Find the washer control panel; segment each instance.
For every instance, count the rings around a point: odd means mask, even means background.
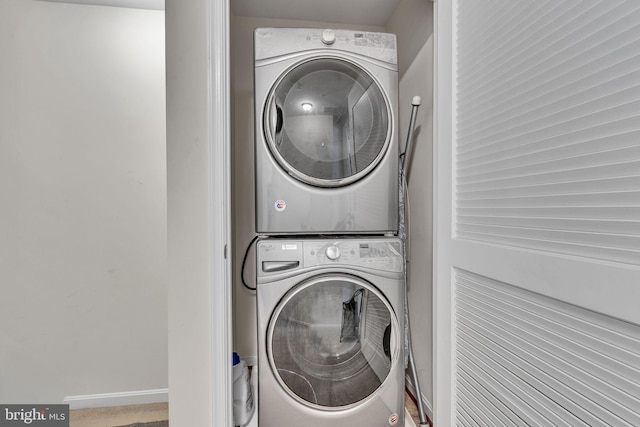
[[[307,267],[333,265],[342,266],[356,266],[364,268],[394,272],[402,272],[404,264],[402,241],[394,238],[386,239],[380,239],[354,239],[318,241],[304,241],[303,246],[304,258],[303,265]]]
[[[340,256],[340,250],[338,246],[333,244],[329,246],[326,249],[325,253],[327,258],[331,260],[337,260]]]
[[[322,31],[321,41],[326,45],[330,45],[334,43],[336,39],[336,36],[334,30],[328,29]]]
[[[306,240],[278,239],[272,239],[259,240],[257,247],[258,275],[261,276],[303,269],[333,266],[340,267],[355,267],[390,272],[399,273],[404,271],[403,245],[401,240],[397,238],[329,239]]]

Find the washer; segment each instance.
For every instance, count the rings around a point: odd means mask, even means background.
[[[402,337],[404,332],[404,278],[403,245],[399,239],[381,237],[304,240],[268,238],[257,243],[257,292],[259,392],[258,424],[262,427],[289,425],[315,427],[342,425],[361,427],[404,425],[404,350]]]
[[[338,30],[275,28],[260,28],[254,32],[255,89],[256,230],[258,234],[394,234],[398,227],[398,179],[397,104],[398,90],[396,38],[391,34]]]

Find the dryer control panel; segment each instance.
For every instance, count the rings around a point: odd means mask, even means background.
[[[257,28],[255,32],[255,61],[287,55],[293,52],[300,53],[320,49],[325,49],[349,52],[368,56],[390,64],[397,65],[397,46],[395,34],[335,29],[289,28]]]

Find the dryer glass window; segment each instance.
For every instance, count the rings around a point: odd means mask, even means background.
[[[367,282],[348,276],[323,276],[301,285],[289,292],[275,311],[269,327],[268,345],[271,367],[283,388],[296,399],[308,405],[325,409],[345,407],[356,403],[372,395],[385,381],[398,357],[398,323],[389,305],[381,294]]]
[[[275,158],[286,171],[302,181],[313,185],[324,186],[346,185],[366,175],[381,159],[389,143],[390,131],[388,107],[381,90],[369,74],[353,63],[332,58],[321,58],[305,62],[293,68],[275,85],[268,102],[265,118],[266,137]]]

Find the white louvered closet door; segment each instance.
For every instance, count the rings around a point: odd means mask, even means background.
[[[640,1],[634,0],[436,0],[435,201],[435,303],[434,412],[435,426],[640,426]]]

